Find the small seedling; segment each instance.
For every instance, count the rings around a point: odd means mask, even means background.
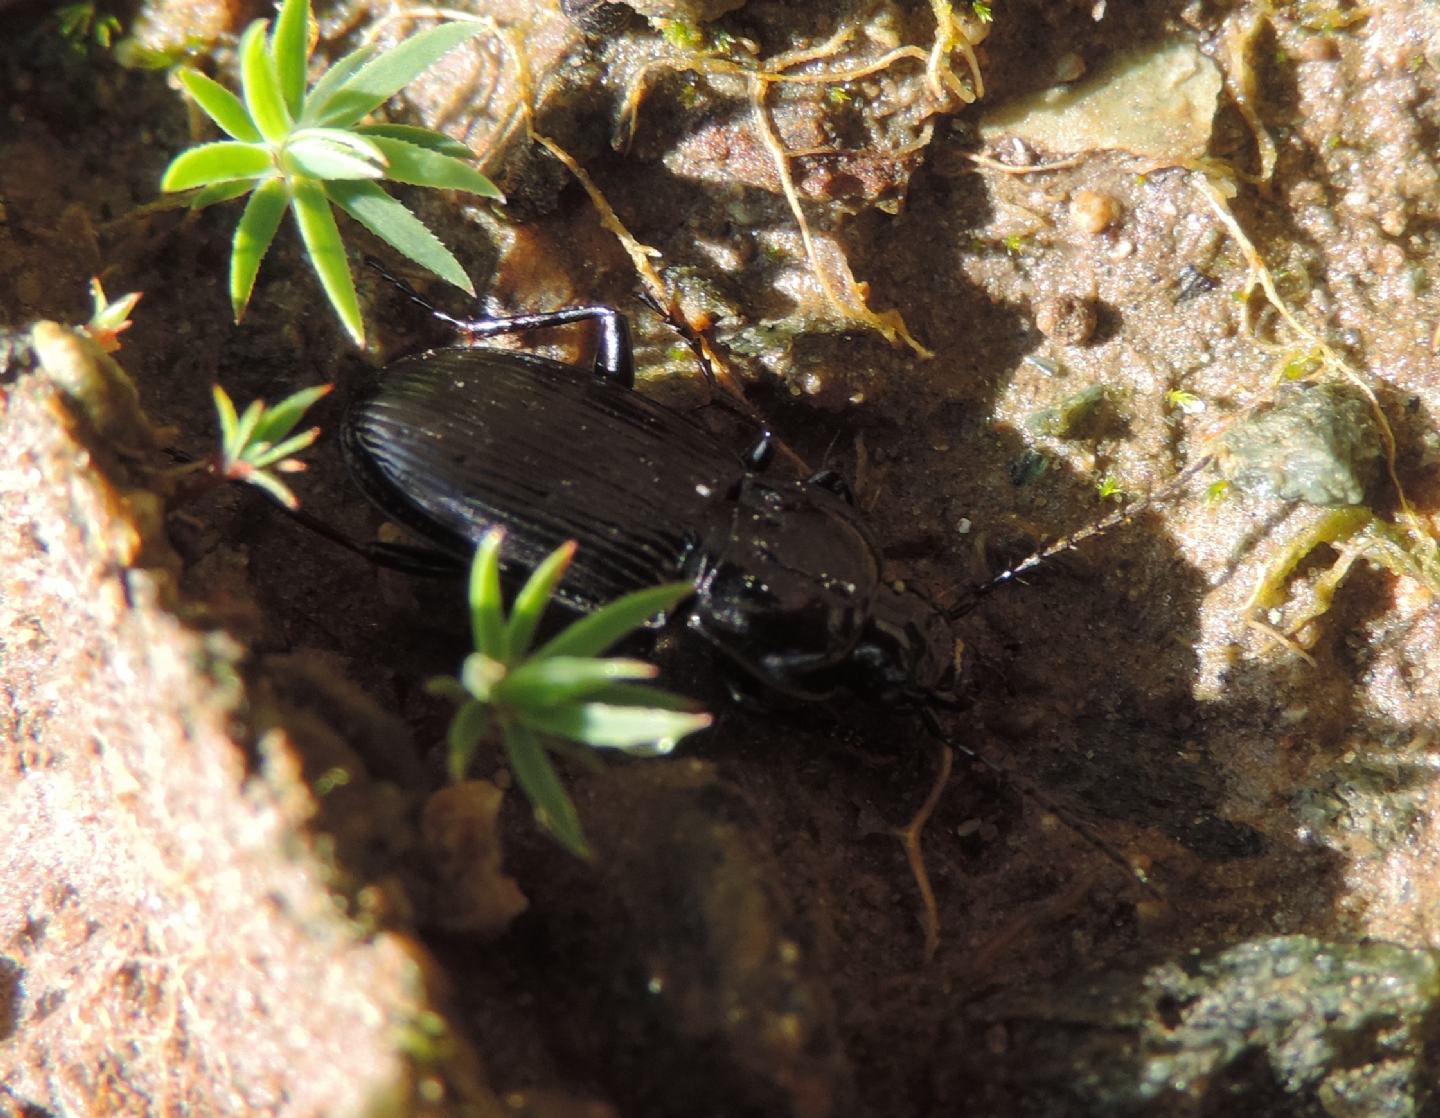
[[[220,386],[215,385],[213,391],[221,432],[220,445],[213,460],[204,464],[218,480],[243,482],[257,486],[286,508],[293,510],[299,507],[297,497],[276,474],[302,472],[306,465],[292,456],[314,443],[321,430],[316,426],[295,435],[291,433],[311,406],[330,391],[333,386],[324,385],[301,390],[271,408],[258,400],[252,402],[242,415],[238,415],[232,401]]]
[[[180,79],[199,107],[231,138],[190,148],[172,160],[161,181],[163,191],[199,190],[192,205],[199,207],[251,194],[234,234],[229,290],[237,322],[248,304],[258,269],[287,209],[291,210],[313,268],[338,316],[358,345],[364,345],[363,328],[356,291],[331,205],[339,208],[408,258],[473,296],[473,286],[455,257],[410,210],[378,186],[377,179],[501,198],[493,184],[466,161],[474,158],[468,147],[440,133],[406,124],[361,123],[368,115],[454,47],[485,29],[479,22],[453,22],[427,29],[381,55],[367,45],[340,59],[306,89],[307,63],[311,48],[309,0],[284,0],[272,33],[266,20],[254,21],[238,44],[243,100],[197,70],[181,70]]]
[[[1206,409],[1206,402],[1199,397],[1185,390],[1176,388],[1166,393],[1166,401],[1172,407],[1186,415],[1195,415],[1203,413]]]
[[[94,0],[83,0],[79,2],[63,5],[55,11],[61,35],[76,51],[84,52],[91,41],[102,50],[108,50],[121,30],[120,20],[113,14],[100,11]]]
[[[710,725],[710,715],[694,711],[688,700],[639,683],[656,677],[656,667],[638,660],[598,657],[622,637],[695,592],[692,583],[667,584],[629,594],[584,617],[532,652],[540,620],[574,555],[575,543],[561,545],[536,568],[516,597],[507,619],[500,584],[499,558],[503,533],[494,529],[481,540],[471,568],[469,598],[475,651],[466,658],[458,678],[441,677],[428,682],[429,691],[460,703],[448,733],[448,769],[453,780],[464,779],[479,745],[494,730],[503,742],[511,770],[533,807],[537,821],[574,855],[590,858],[577,813],[545,751],[551,750],[593,762],[593,756],[568,744],[573,743],[643,755],[668,753],[680,738]]]
[[[1125,492],[1116,479],[1112,476],[1107,474],[1099,479],[1096,484],[1097,494],[1101,500],[1124,500]]]
[[[98,277],[92,277],[90,284],[93,308],[91,318],[82,328],[104,353],[114,353],[122,347],[117,337],[131,326],[130,316],[143,293],[137,292],[129,293],[113,301],[108,300]]]

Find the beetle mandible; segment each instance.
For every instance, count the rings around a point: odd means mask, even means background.
[[[574,612],[589,612],[626,592],[677,579],[695,582],[696,594],[680,607],[684,629],[719,653],[737,692],[814,702],[843,691],[879,701],[923,701],[943,694],[953,672],[952,640],[945,615],[916,593],[896,591],[882,579],[878,546],[844,482],[828,470],[801,481],[767,474],[775,445],[767,433],[745,454],[736,454],[687,417],[636,391],[628,322],[611,308],[591,306],[503,318],[455,319],[381,269],[410,298],[472,340],[587,321],[599,324],[599,342],[592,370],[531,354],[470,344],[445,347],[398,359],[355,395],[343,423],[342,442],[351,473],[372,503],[458,564],[466,563],[486,531],[499,526],[506,531],[505,563],[521,574],[569,538],[578,541],[577,557],[557,597]]]

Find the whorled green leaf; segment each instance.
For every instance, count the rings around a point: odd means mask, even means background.
[[[309,53],[309,35],[310,7],[309,0],[284,0],[275,24],[270,43],[270,51],[282,97],[291,118],[297,117],[302,109],[307,75],[307,64]]]
[[[458,261],[430,230],[408,209],[373,182],[352,180],[329,183],[326,187],[327,194],[350,216],[411,260],[470,294],[474,294],[473,285]]]
[[[378,179],[386,175],[385,165],[358,153],[352,145],[339,144],[324,136],[306,136],[287,143],[283,158],[287,172],[323,181]]]
[[[258,399],[251,402],[240,416],[231,434],[230,441],[222,448],[228,461],[235,462],[243,461],[246,449],[252,438],[254,430],[263,412],[263,403]]]
[[[447,769],[452,780],[457,782],[464,779],[479,745],[487,732],[491,721],[490,712],[484,704],[469,699],[457,711],[447,733]]]
[[[319,427],[313,427],[273,445],[259,440],[253,441],[246,453],[246,461],[258,469],[268,468],[274,466],[283,470],[292,471],[303,469],[303,464],[292,460],[294,455],[312,445],[318,438],[321,432]]]
[[[697,712],[681,712],[650,707],[624,707],[592,702],[526,709],[516,714],[531,729],[585,743],[596,747],[638,751],[648,754],[669,752],[680,738],[709,726],[712,720],[709,714]]]
[[[304,243],[314,269],[334,309],[358,346],[364,346],[364,329],[356,292],[342,241],[324,189],[313,179],[296,179],[291,186],[291,205]]]
[[[261,180],[246,179],[232,182],[215,183],[196,192],[188,202],[190,209],[197,210],[216,204],[238,198],[255,189]]]
[[[306,95],[300,122],[307,125],[318,123],[324,108],[335,91],[376,54],[376,47],[372,44],[363,46],[336,60],[320,77]]]
[[[496,687],[492,700],[515,709],[542,707],[557,704],[568,704],[593,697],[596,692],[618,682],[652,679],[659,673],[657,668],[643,661],[622,659],[597,659],[585,657],[554,657],[543,660],[532,660],[520,665]]]
[[[282,143],[291,130],[292,122],[280,85],[266,37],[267,20],[253,21],[242,36],[239,46],[239,54],[244,102],[251,118],[265,140],[277,145]]]
[[[248,143],[259,143],[263,138],[250,117],[243,103],[232,92],[202,73],[192,69],[182,69],[179,78],[196,103],[217,126],[235,140]]]
[[[507,724],[505,728],[505,744],[510,766],[518,784],[533,805],[537,821],[554,835],[560,843],[577,856],[589,860],[592,855],[583,835],[575,808],[537,737],[524,726]]]
[[[535,568],[513,602],[507,626],[508,645],[511,655],[518,660],[529,652],[537,629],[545,610],[573,560],[577,547],[573,540],[559,546]]]
[[[222,449],[232,444],[234,433],[238,425],[238,415],[231,399],[218,383],[212,386],[212,397],[216,407],[219,424]]]
[[[383,154],[386,161],[386,178],[403,183],[431,188],[459,190],[494,199],[503,199],[502,194],[487,177],[480,173],[469,163],[406,141],[383,135],[375,135],[370,137]]]
[[[259,267],[277,231],[290,200],[286,184],[283,179],[273,178],[262,183],[254,192],[237,224],[232,244],[230,280],[230,293],[235,321],[239,321],[250,298]]]
[[[386,137],[415,145],[440,154],[464,160],[475,160],[475,153],[467,145],[442,133],[418,126],[392,123],[375,123],[355,126],[351,133],[371,137]]]
[[[206,143],[181,153],[173,159],[162,176],[161,189],[167,193],[222,183],[259,178],[274,171],[274,165],[269,152],[263,147],[232,140]]]
[[[457,703],[463,703],[469,700],[469,694],[461,682],[453,677],[442,676],[429,678],[423,686],[426,693],[436,697],[448,699]]]
[[[334,385],[324,384],[299,390],[266,410],[254,433],[254,438],[273,445],[278,444],[294,429],[311,407],[330,392]]]
[[[470,606],[473,644],[476,651],[502,664],[509,664],[509,645],[499,573],[499,557],[504,535],[502,530],[495,528],[487,531],[478,546],[472,561],[469,582],[468,600]]]
[[[382,168],[386,167],[387,159],[380,147],[373,139],[349,130],[319,126],[299,128],[294,131],[287,142],[287,147],[300,143],[323,142],[345,150]]]
[[[293,511],[299,507],[299,501],[291,489],[271,473],[263,470],[255,470],[244,478],[245,482],[262,490],[284,507]]]
[[[604,652],[624,636],[657,615],[666,612],[695,592],[692,583],[671,583],[627,594],[574,623],[535,652],[536,659],[563,656],[595,656]]]
[[[318,123],[343,126],[354,124],[386,101],[450,50],[487,29],[485,24],[471,22],[451,22],[430,28],[403,41],[391,49],[367,62],[328,93],[324,106],[316,108],[312,119]]]

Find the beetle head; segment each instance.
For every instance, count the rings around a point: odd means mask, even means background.
[[[704,558],[688,622],[705,640],[766,689],[797,700],[816,700],[844,689],[886,702],[936,691],[944,686],[951,658],[949,630],[942,615],[917,595],[895,592],[881,582],[877,544],[852,505],[826,486],[746,475],[724,499],[725,514],[716,518],[712,536],[696,553]]]
[[[955,642],[945,615],[926,599],[913,592],[894,590],[882,583],[873,603],[868,625],[844,666],[843,687],[883,704],[931,700],[950,701],[950,691],[955,681]]]
[[[825,489],[796,481],[773,481],[746,474],[722,500],[709,537],[697,551],[704,567],[695,573],[699,591],[691,606],[689,626],[749,676],[773,691],[799,699],[819,699],[834,688],[816,681],[844,663],[863,635],[880,582],[877,553],[867,529],[847,503]]]

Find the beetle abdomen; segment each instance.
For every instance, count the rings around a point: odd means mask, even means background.
[[[372,390],[353,402],[345,427],[345,445],[353,470],[368,496],[385,512],[457,557],[468,558],[480,536],[493,525],[507,530],[506,559],[517,570],[530,570],[561,542],[575,538],[580,548],[562,594],[578,609],[589,610],[624,593],[678,577],[697,530],[709,517],[713,494],[736,474],[737,458],[686,418],[634,391],[574,367],[530,355],[473,347],[452,347],[405,358],[386,368]]]

